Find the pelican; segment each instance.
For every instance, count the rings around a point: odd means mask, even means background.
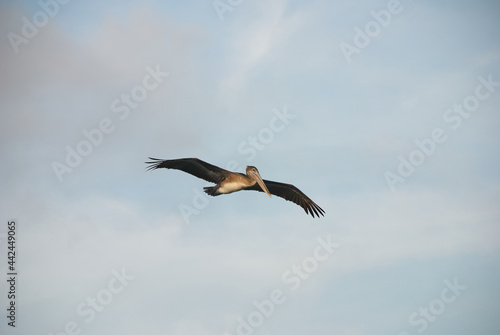
[[[262,179],[256,167],[250,166],[246,166],[246,175],[241,173],[232,172],[210,164],[197,158],[188,158],[169,160],[165,160],[148,157],[152,161],[146,162],[148,171],[161,168],[173,169],[180,170],[212,183],[216,183],[216,186],[210,187],[204,187],[204,192],[211,196],[217,196],[223,194],[228,194],[242,190],[251,190],[265,192],[269,197],[273,194],[292,202],[302,207],[306,213],[316,217],[323,216],[325,212],[315,203],[294,185],[265,180]]]

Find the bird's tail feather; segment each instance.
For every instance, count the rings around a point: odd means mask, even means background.
[[[212,187],[204,187],[204,192],[211,196],[217,196],[221,194],[217,192],[218,188],[219,187],[216,186]]]

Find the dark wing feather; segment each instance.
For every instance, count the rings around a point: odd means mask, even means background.
[[[151,170],[161,168],[173,169],[180,170],[205,180],[216,184],[222,181],[225,177],[230,172],[219,167],[215,166],[196,158],[188,158],[169,160],[163,160],[149,157],[152,161],[145,163],[150,164],[147,168],[147,170]]]
[[[294,185],[288,184],[265,180],[263,180],[268,189],[271,194],[284,198],[284,199],[295,203],[303,208],[307,214],[311,214],[314,218],[315,216],[319,217],[324,215],[325,211],[315,203]],[[245,188],[245,190],[254,190],[264,192],[257,183],[253,186]]]

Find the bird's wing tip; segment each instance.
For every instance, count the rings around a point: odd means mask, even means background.
[[[159,168],[159,166],[162,162],[163,160],[161,159],[150,157],[147,158],[151,160],[152,161],[147,161],[144,163],[149,164],[146,168],[147,171],[153,170]]]

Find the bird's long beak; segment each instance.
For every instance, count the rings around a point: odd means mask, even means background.
[[[259,173],[257,172],[255,172],[255,177],[257,181],[257,182],[264,192],[271,197],[272,197],[271,194],[267,188],[267,187],[261,177]]]

